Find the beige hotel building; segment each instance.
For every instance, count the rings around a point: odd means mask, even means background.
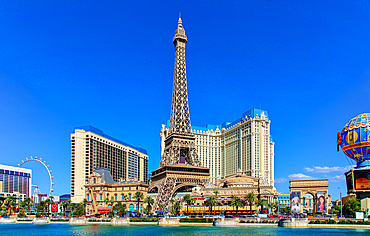
[[[139,147],[135,147],[104,134],[103,131],[91,126],[83,126],[81,127],[76,127],[70,137],[71,139],[71,201],[75,203],[79,203],[86,197],[85,186],[88,182],[89,178],[96,168],[101,167],[108,168],[115,182],[130,181],[139,181],[148,183],[148,156],[147,151]]]
[[[207,125],[203,127],[192,126],[192,132],[196,138],[195,142],[198,155],[204,167],[210,168],[210,173],[211,181],[215,184],[217,179],[226,178],[241,172],[251,177],[263,178],[265,184],[274,186],[274,145],[270,133],[270,126],[271,122],[266,111],[258,109],[251,109],[243,114],[242,117],[231,123],[227,122],[219,125]],[[164,148],[164,141],[168,133],[169,121],[162,125],[160,134],[161,138],[161,155],[163,154]]]

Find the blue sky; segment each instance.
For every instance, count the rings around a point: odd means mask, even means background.
[[[198,126],[234,121],[251,108],[261,108],[267,110],[272,121],[271,130],[275,144],[275,173],[278,192],[288,192],[289,179],[302,178],[330,178],[330,192],[335,200],[339,195],[338,186],[345,192],[343,173],[351,164],[342,152],[336,152],[336,135],[350,119],[359,114],[370,111],[370,4],[366,1],[281,1],[275,0],[223,1],[3,1],[0,10],[0,151],[0,164],[17,165],[24,157],[37,156],[47,161],[53,171],[56,195],[68,193],[70,185],[70,134],[76,126],[91,125],[120,140],[147,149],[150,158],[149,167],[151,171],[158,167],[160,159],[160,126],[170,115],[174,58],[174,48],[172,41],[180,11],[188,39],[186,50],[189,101],[192,124]],[[35,175],[41,183],[44,177],[36,171]]]

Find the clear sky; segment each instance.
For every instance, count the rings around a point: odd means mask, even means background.
[[[330,178],[330,192],[336,200],[339,196],[338,186],[346,193],[343,173],[351,164],[342,152],[336,152],[336,135],[350,119],[361,113],[370,112],[370,6],[368,1],[294,1],[269,0],[227,1],[29,1],[4,0],[0,10],[0,164],[17,165],[24,157],[37,156],[47,161],[53,171],[56,195],[70,193],[70,134],[76,126],[91,125],[100,129],[109,135],[135,146],[143,147],[149,152],[149,171],[158,167],[160,159],[160,126],[170,115],[174,58],[174,48],[172,41],[180,11],[188,39],[186,54],[190,111],[192,124],[198,126],[234,121],[252,107],[267,110],[272,121],[271,130],[275,144],[275,165],[276,187],[279,192],[288,192],[289,179],[306,178]],[[34,177],[42,176],[41,171],[34,171]],[[37,180],[42,181],[46,174]]]

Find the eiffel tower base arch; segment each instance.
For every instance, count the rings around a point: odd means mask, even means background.
[[[158,209],[161,204],[164,208],[168,208],[170,200],[177,190],[185,186],[197,186],[204,187],[208,184],[210,176],[209,172],[209,168],[188,166],[176,165],[170,165],[161,167],[154,171],[152,173],[151,183],[149,187],[149,191],[155,188],[158,188],[158,192],[153,209]]]

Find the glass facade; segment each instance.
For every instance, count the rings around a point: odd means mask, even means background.
[[[30,185],[31,173],[29,173],[18,171],[12,170],[14,167],[5,168],[6,166],[1,165],[0,170],[0,182],[2,183],[2,187],[0,190],[0,195],[1,197],[5,197],[10,194],[18,193],[24,195],[25,197],[29,197],[30,191],[29,191],[31,186]]]

